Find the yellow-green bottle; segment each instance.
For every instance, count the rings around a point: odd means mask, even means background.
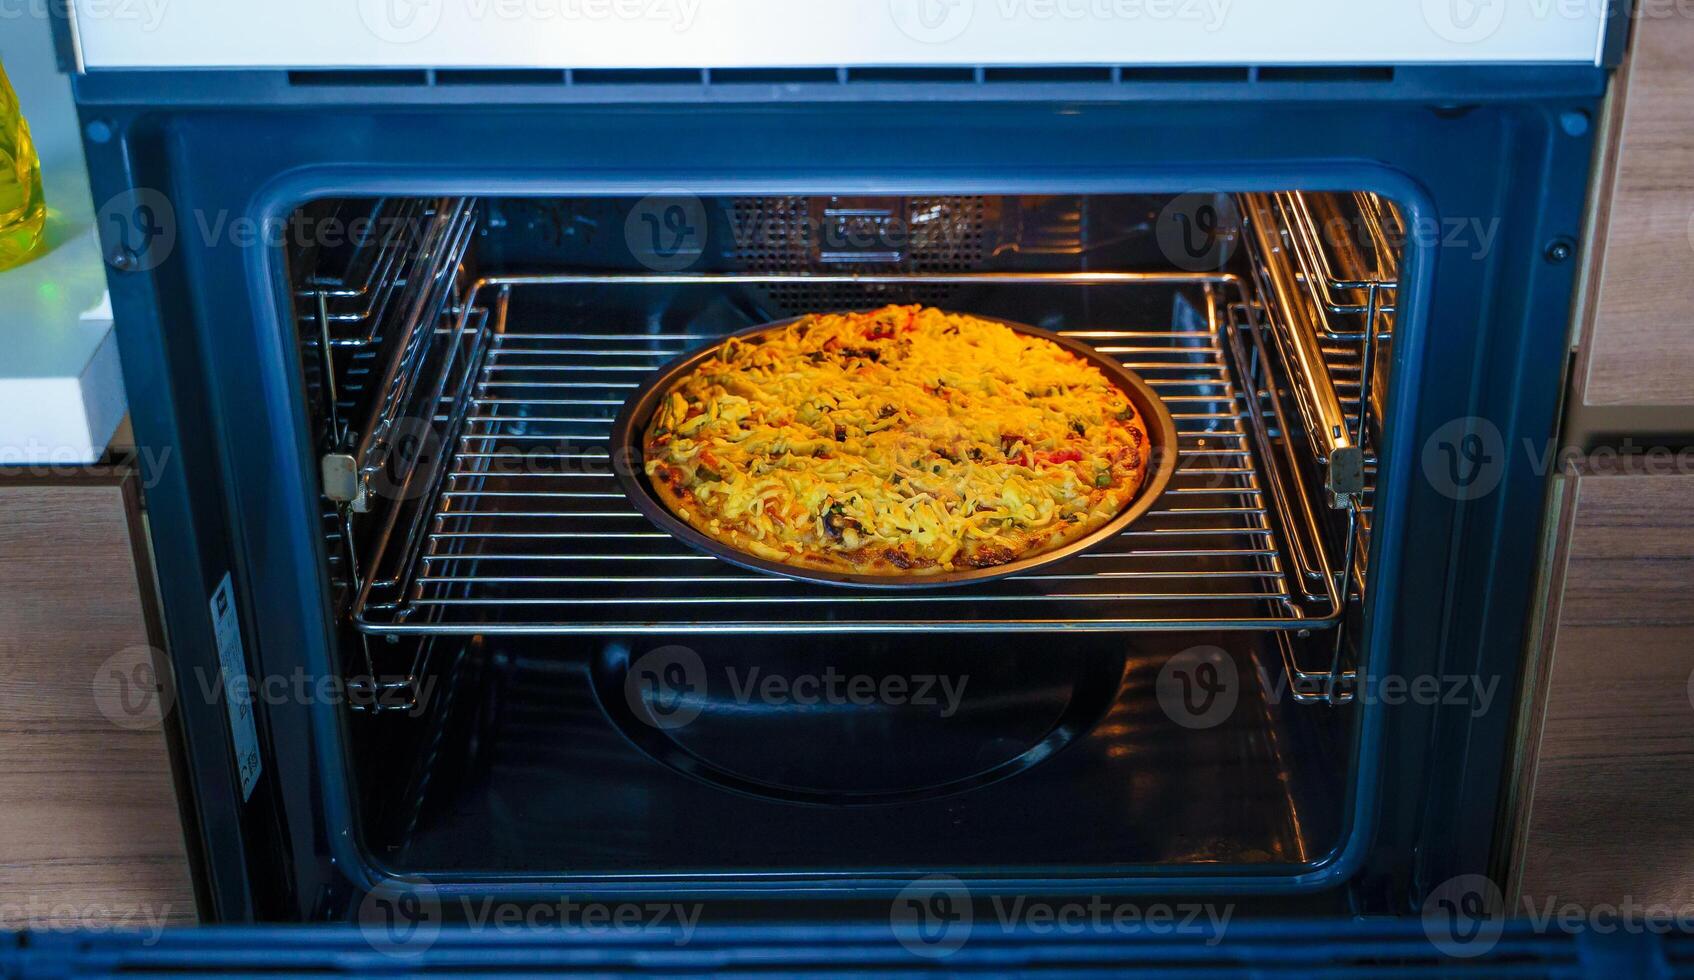
[[[0,270],[20,264],[33,256],[41,247],[46,215],[39,160],[17,98],[0,64]]]

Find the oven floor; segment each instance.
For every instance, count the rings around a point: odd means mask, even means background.
[[[689,647],[683,657],[707,699],[682,704],[686,723],[662,731],[604,702],[653,679],[640,675],[655,647],[662,677],[679,648],[650,640],[630,646],[630,687],[607,681],[606,657],[548,640],[466,647],[451,678],[453,701],[411,778],[410,802],[365,835],[386,865],[413,874],[530,876],[807,873],[944,870],[962,875],[1099,871],[1143,865],[1295,864],[1315,859],[1334,845],[1342,794],[1344,712],[1289,702],[1266,691],[1252,639],[1187,635],[1179,642],[1094,635],[1077,637],[924,638],[920,641],[726,638]],[[1236,707],[1209,727],[1186,727],[1172,718],[1185,709],[1158,695],[1160,669],[1174,653],[1213,644],[1230,647],[1223,670],[1239,682]],[[897,674],[907,687],[851,686],[853,678]],[[795,794],[803,803],[750,795],[748,787]],[[804,677],[824,682],[834,673],[836,696],[804,686]]]

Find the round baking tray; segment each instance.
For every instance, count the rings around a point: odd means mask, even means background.
[[[804,317],[795,317],[747,328],[684,355],[661,368],[627,399],[611,430],[609,449],[615,475],[635,507],[656,525],[693,548],[744,568],[798,580],[837,586],[879,589],[923,589],[982,582],[1031,571],[1080,554],[1115,536],[1151,509],[1172,479],[1177,463],[1177,438],[1174,421],[1167,407],[1141,377],[1088,345],[1036,327],[996,317],[967,314],[1054,343],[1093,364],[1125,392],[1148,429],[1150,464],[1142,488],[1131,502],[1106,524],[1064,546],[996,566],[924,575],[874,575],[814,570],[756,557],[715,540],[674,515],[654,493],[644,472],[642,443],[653,414],[674,383],[719,350],[725,342],[788,326]]]

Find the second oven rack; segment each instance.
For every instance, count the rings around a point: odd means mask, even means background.
[[[668,275],[587,274],[489,278],[471,287],[466,341],[477,353],[457,397],[444,400],[434,420],[445,442],[433,465],[417,467],[396,496],[415,510],[377,538],[352,610],[357,627],[370,634],[641,634],[971,631],[1324,630],[1338,625],[1346,605],[1313,500],[1301,487],[1292,433],[1261,411],[1251,360],[1236,333],[1258,314],[1241,281],[1231,275],[1198,273],[963,273],[888,276]],[[640,332],[622,325],[517,323],[508,318],[514,291],[609,283],[714,285],[792,280],[853,283],[930,281],[1190,289],[1200,298],[1195,322],[1130,324],[1121,329],[1060,331],[1096,345],[1148,379],[1172,407],[1179,434],[1179,469],[1159,506],[1108,544],[1049,569],[974,586],[906,593],[844,590],[753,573],[692,550],[647,522],[620,491],[606,455],[610,426],[625,397],[661,364],[715,337],[690,331]]]

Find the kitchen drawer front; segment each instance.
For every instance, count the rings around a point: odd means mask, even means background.
[[[1540,716],[1540,737],[1530,779],[1526,829],[1518,854],[1518,904],[1617,904],[1625,899],[1694,909],[1694,836],[1686,831],[1694,816],[1694,708],[1690,679],[1694,672],[1694,507],[1694,476],[1579,475],[1566,479],[1562,533],[1549,599]]]
[[[1592,319],[1577,377],[1581,405],[1594,406],[1694,406],[1694,277],[1688,274],[1694,254],[1694,18],[1656,18],[1635,23],[1628,61],[1614,81],[1609,155],[1598,172],[1590,274]]]

